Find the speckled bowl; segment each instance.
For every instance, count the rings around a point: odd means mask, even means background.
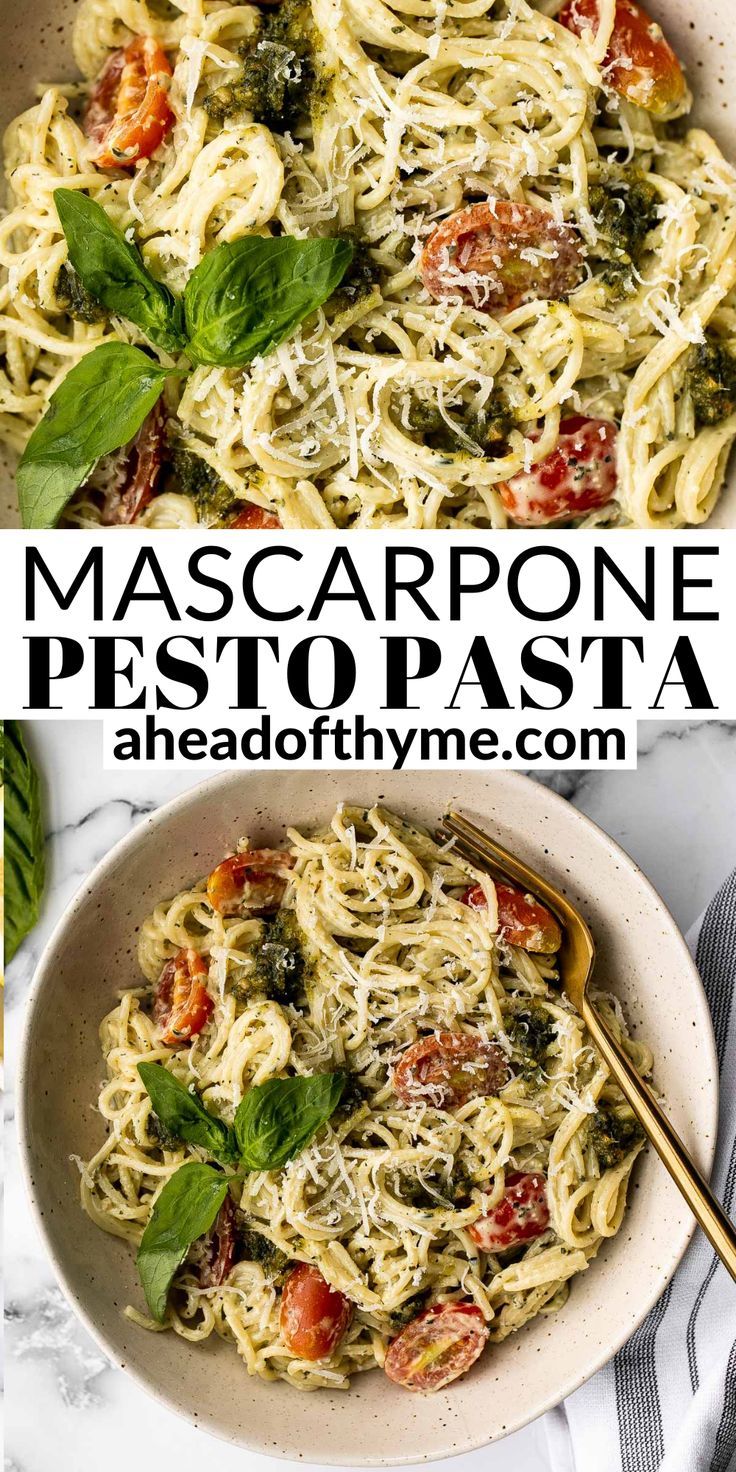
[[[727,153],[736,160],[736,52],[733,46],[734,0],[711,0],[704,6],[700,0],[646,0],[647,10],[665,25],[667,34],[686,67],[695,98],[694,121],[709,129]],[[35,100],[34,86],[38,81],[71,80],[77,76],[71,49],[71,36],[78,0],[30,0],[30,7],[13,0],[0,0],[0,129]],[[0,527],[19,524],[12,460],[0,444]],[[736,527],[736,457],[732,459],[727,483],[706,526],[710,529]]]
[[[120,989],[137,982],[136,931],[153,905],[209,870],[243,833],[260,843],[279,843],[288,824],[311,826],[329,817],[340,799],[365,805],[377,799],[431,825],[452,799],[569,894],[589,919],[599,950],[597,977],[619,993],[635,1031],[649,1040],[656,1056],[656,1079],[672,1118],[706,1173],[712,1164],[717,1116],[717,1071],[710,1020],[700,980],[670,914],[634,863],[599,829],[561,798],[518,774],[366,773],[227,774],[197,787],[146,819],[108,854],[79,891],[45,949],[34,983],[22,1052],[19,1085],[21,1151],[28,1188],[47,1247],[68,1299],[109,1357],[173,1410],[232,1442],[270,1455],[336,1465],[415,1463],[477,1448],[525,1424],[575,1389],[617,1350],[659,1296],[684,1251],[694,1225],[673,1184],[651,1150],[638,1162],[623,1229],[573,1287],[568,1303],[556,1316],[540,1318],[484,1355],[469,1376],[434,1397],[411,1396],[378,1372],[357,1376],[350,1392],[303,1393],[250,1379],[233,1347],[212,1339],[202,1346],[136,1329],[121,1314],[126,1303],[143,1304],[131,1251],[93,1226],[78,1206],[78,1175],[70,1155],[91,1156],[101,1140],[101,1122],[94,1108],[101,1072],[97,1025]]]

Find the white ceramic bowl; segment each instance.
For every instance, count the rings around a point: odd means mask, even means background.
[[[735,0],[645,0],[648,11],[666,27],[666,33],[686,67],[695,98],[694,120],[712,133],[728,156],[736,160],[736,49],[733,44]],[[21,4],[14,0],[0,0],[0,132],[15,115],[35,101],[34,84],[77,77],[72,54],[71,33],[76,11],[76,0],[30,0],[30,4]],[[12,465],[0,444],[0,527],[19,524]],[[732,459],[728,478],[707,528],[736,527],[736,455]]]
[[[245,833],[258,843],[279,842],[286,824],[311,826],[330,817],[339,799],[365,804],[377,799],[431,825],[452,799],[571,896],[591,923],[599,949],[598,978],[619,993],[635,1031],[649,1039],[656,1057],[656,1079],[672,1118],[706,1173],[712,1164],[717,1116],[717,1071],[710,1020],[700,981],[671,915],[636,866],[604,833],[557,795],[518,774],[366,773],[227,774],[204,783],[142,821],[98,866],[74,899],[46,948],[35,979],[21,1060],[19,1126],[25,1174],[40,1228],[67,1297],[111,1359],[168,1406],[228,1440],[267,1454],[336,1465],[413,1463],[474,1449],[521,1426],[574,1390],[626,1340],[665,1287],[691,1235],[693,1223],[677,1191],[651,1150],[638,1163],[622,1230],[573,1286],[569,1301],[556,1316],[540,1318],[485,1354],[470,1375],[435,1397],[411,1396],[378,1372],[357,1376],[350,1391],[302,1394],[286,1386],[249,1379],[233,1347],[211,1338],[203,1347],[138,1329],[121,1316],[127,1302],[142,1303],[132,1253],[125,1245],[94,1227],[80,1209],[78,1173],[69,1155],[91,1156],[102,1138],[102,1123],[94,1108],[102,1070],[97,1026],[120,989],[137,982],[136,929],[155,903],[203,874]]]

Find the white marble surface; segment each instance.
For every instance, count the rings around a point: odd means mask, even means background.
[[[6,1331],[7,1383],[6,1451],[8,1472],[131,1472],[169,1471],[266,1472],[274,1463],[214,1441],[163,1410],[107,1362],[67,1308],[47,1262],[24,1198],[12,1126],[7,1130],[6,1297],[8,1319]],[[713,723],[669,727],[653,723],[642,728],[638,772],[566,773],[548,780],[611,833],[637,860],[664,897],[684,930],[696,918],[736,859],[736,724]],[[194,774],[101,771],[100,730],[95,724],[56,723],[34,726],[30,740],[45,777],[50,877],[42,921],[9,968],[6,1015],[8,1085],[5,1097],[6,1118],[12,1122],[14,1067],[26,994],[39,950],[77,885],[114,842],[145,813],[194,783]],[[543,1424],[538,1422],[489,1449],[443,1464],[457,1472],[550,1472]]]

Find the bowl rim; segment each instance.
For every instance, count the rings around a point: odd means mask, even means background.
[[[291,1454],[244,1439],[242,1435],[197,1419],[167,1392],[160,1389],[114,1348],[74,1290],[57,1256],[46,1216],[42,1212],[34,1191],[32,1147],[27,1105],[31,1084],[29,1060],[34,1019],[56,946],[92,887],[96,885],[128,850],[144,839],[144,835],[207,791],[277,776],[275,772],[239,770],[210,775],[146,814],[108,850],[80,882],[52,930],[36,966],[25,1006],[25,1015],[19,1047],[16,1091],[17,1107],[17,1135],[22,1176],[34,1223],[65,1299],[108,1361],[127,1375],[156,1402],[195,1428],[231,1445],[282,1461],[297,1462]],[[708,1111],[702,1166],[706,1181],[710,1177],[715,1156],[720,1097],[718,1061],[711,1014],[700,974],[682,933],[664,900],[633,858],[599,824],[557,792],[518,771],[509,769],[492,773],[495,780],[501,779],[506,786],[535,787],[557,811],[564,811],[605,841],[612,858],[619,860],[661,912],[680,951],[683,971],[690,975],[694,1002],[701,1015],[703,1045],[709,1055],[709,1087],[703,1091],[702,1109]],[[696,1230],[696,1219],[690,1215],[684,1222],[665,1264],[661,1264],[655,1287],[639,1305],[631,1321],[594,1354],[584,1373],[571,1373],[554,1392],[535,1403],[533,1415],[515,1417],[506,1425],[502,1437],[472,1436],[461,1446],[422,1455],[397,1454],[390,1460],[365,1454],[349,1465],[330,1456],[313,1457],[309,1452],[299,1456],[300,1463],[346,1467],[416,1466],[477,1451],[525,1427],[561,1403],[603,1367],[633,1335],[668,1286]],[[372,781],[382,773],[356,768],[345,773],[346,779]],[[324,769],[303,771],[305,780],[325,775]],[[421,772],[405,771],[406,778],[421,778]]]

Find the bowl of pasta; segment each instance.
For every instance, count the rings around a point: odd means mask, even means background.
[[[146,818],[102,861],[77,894],[49,942],[36,975],[22,1053],[19,1089],[21,1154],[37,1221],[67,1297],[112,1360],[171,1408],[219,1436],[268,1455],[341,1465],[416,1463],[479,1447],[521,1426],[574,1390],[627,1339],[663,1290],[685,1249],[694,1224],[558,984],[559,924],[537,900],[476,870],[434,834],[450,800],[570,896],[588,919],[597,943],[596,1000],[642,1074],[651,1077],[678,1129],[706,1174],[712,1162],[717,1116],[717,1072],[709,1014],[696,970],[672,918],[635,864],[590,821],[549,790],[517,774],[462,774],[451,791],[444,773],[226,774],[210,780]]]
[[[736,431],[736,122],[731,0],[574,0],[425,0],[290,0],[236,5],[180,0],[33,0],[33,17],[8,4],[0,17],[7,210],[0,228],[0,444],[5,448],[5,520],[27,526],[448,529],[735,526],[736,482],[728,462]]]

